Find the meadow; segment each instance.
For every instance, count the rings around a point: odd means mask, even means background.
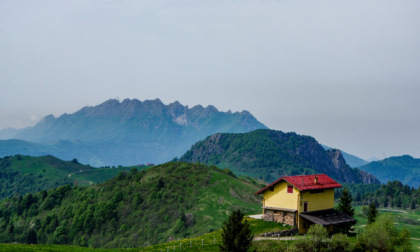
[[[177,240],[146,247],[138,248],[110,249],[94,249],[75,246],[59,245],[37,245],[15,244],[0,244],[0,251],[46,251],[57,252],[66,251],[87,252],[91,251],[106,252],[114,252],[121,251],[125,252],[138,251],[153,252],[186,251],[218,251],[218,247],[221,240],[221,229],[196,237],[187,239]],[[405,227],[410,231],[412,239],[411,240],[413,251],[420,251],[420,211],[408,211],[397,209],[384,209],[380,208],[379,214],[390,214],[395,217],[397,229],[400,230]],[[294,241],[284,238],[280,240],[275,239],[254,241],[254,247],[261,251],[280,251],[289,249]],[[263,233],[288,229],[290,227],[280,224],[247,218],[250,224],[252,229],[256,236]],[[349,236],[352,243],[357,244],[357,235],[363,230],[366,225],[366,219],[361,210],[362,206],[355,206],[355,217],[358,221],[354,234]],[[303,236],[297,236],[293,239],[299,239]]]

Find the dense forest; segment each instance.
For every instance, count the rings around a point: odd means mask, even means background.
[[[400,181],[394,180],[396,181],[389,181],[385,184],[379,185],[348,184],[345,185],[345,187],[349,188],[353,198],[353,203],[356,205],[367,205],[373,203],[378,207],[402,208],[403,209],[418,209],[420,205],[420,187],[416,189],[407,185],[403,185]],[[335,190],[335,199],[339,198],[342,190]]]
[[[179,238],[206,233],[220,228],[228,212],[239,207],[246,213],[260,213],[261,199],[254,195],[261,185],[237,178],[229,171],[223,171],[216,167],[210,167],[203,165],[174,162],[158,166],[139,172],[135,168],[128,172],[123,172],[113,179],[101,184],[86,187],[65,185],[57,188],[5,199],[0,204],[0,243],[31,243],[70,244],[93,247],[136,247],[168,241],[172,238]]]

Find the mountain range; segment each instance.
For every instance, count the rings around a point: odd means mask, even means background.
[[[309,174],[324,173],[341,182],[350,183],[379,184],[379,181],[372,175],[361,170],[352,168],[347,165],[340,151],[335,149],[330,149],[326,150],[312,137],[299,135],[295,133],[286,133],[279,131],[262,129],[246,133],[219,133],[208,137],[204,140],[198,142],[187,152],[179,160],[192,163],[197,162],[215,165],[228,168],[239,174],[243,174],[258,177],[266,181],[271,182],[282,176],[288,175]]]
[[[260,122],[247,111],[231,113],[218,111],[214,106],[203,107],[199,105],[190,108],[181,104],[177,101],[168,105],[163,104],[159,99],[142,101],[126,99],[121,102],[117,100],[109,100],[99,105],[91,107],[85,107],[72,114],[64,114],[57,118],[52,115],[47,116],[34,126],[19,130],[8,129],[0,131],[0,135],[9,139],[0,141],[0,156],[20,154],[37,156],[49,154],[67,160],[77,157],[80,162],[94,166],[117,165],[133,165],[141,163],[163,163],[181,155],[197,141],[215,133],[226,132],[239,133],[268,128]]]
[[[420,160],[407,155],[402,156],[390,157],[383,160],[371,162],[358,168],[360,169],[373,174],[383,183],[387,183],[389,181],[398,180],[402,182],[403,184],[418,188],[420,187]]]

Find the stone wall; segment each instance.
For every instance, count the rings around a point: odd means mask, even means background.
[[[295,226],[295,213],[276,210],[270,210],[266,209],[265,211],[264,209],[264,220],[266,221],[270,221],[287,224],[291,226]]]
[[[291,212],[286,212],[284,218],[284,222],[282,222],[291,226],[295,226],[296,224],[296,219],[295,221],[296,214]]]
[[[264,210],[264,217],[263,215],[264,221],[274,221],[274,211],[272,210]]]
[[[259,236],[264,237],[276,237],[293,236],[299,233],[297,228],[295,228],[293,229],[286,230],[280,231],[272,232],[260,234]]]

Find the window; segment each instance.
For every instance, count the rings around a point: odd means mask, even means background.
[[[287,193],[293,193],[293,186],[289,185],[287,187]]]

